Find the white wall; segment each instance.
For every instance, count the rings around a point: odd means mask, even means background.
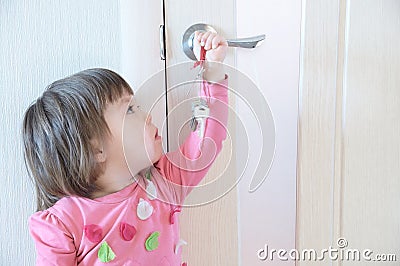
[[[119,1],[99,0],[70,0],[66,1],[58,0],[1,0],[0,5],[0,94],[1,98],[0,133],[1,154],[0,159],[1,178],[0,195],[0,214],[1,219],[0,234],[0,265],[33,265],[35,254],[33,243],[29,235],[27,224],[27,218],[35,211],[35,205],[33,193],[33,186],[26,173],[22,155],[22,144],[20,132],[23,114],[28,105],[43,91],[48,84],[55,80],[84,69],[92,67],[106,67],[119,71],[120,65],[120,48],[121,44],[119,12]]]

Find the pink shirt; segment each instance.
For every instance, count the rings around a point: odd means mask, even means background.
[[[222,146],[222,142],[226,137],[226,128],[228,113],[227,78],[218,84],[214,83],[203,82],[201,95],[206,97],[211,112],[206,122],[203,144],[196,132],[191,132],[179,150],[164,154],[158,162],[148,169],[143,170],[132,184],[117,192],[100,198],[92,199],[74,196],[64,197],[49,209],[35,213],[30,217],[29,224],[30,231],[35,243],[37,252],[37,265],[97,265],[174,266],[181,265],[181,247],[185,242],[180,240],[178,215],[180,211],[180,206],[190,192],[204,177]]]

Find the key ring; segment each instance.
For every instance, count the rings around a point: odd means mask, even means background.
[[[200,66],[200,69],[196,77],[195,81],[199,80],[203,75],[203,74],[205,71],[205,66],[204,68],[206,54],[206,50],[205,50],[204,46],[201,46],[200,55],[200,60],[195,62],[193,66],[193,68],[197,68],[195,67]],[[187,98],[193,87],[195,86],[196,82],[195,82],[189,89],[187,93],[185,98]]]

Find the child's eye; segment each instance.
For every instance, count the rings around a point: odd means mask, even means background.
[[[128,106],[127,113],[133,113],[136,111],[133,110],[134,106],[133,105],[129,105],[131,106]]]
[[[133,106],[135,105],[130,105],[129,107],[128,105],[127,113],[135,113],[134,107],[136,106]],[[138,108],[136,109],[141,110],[140,107],[141,106],[137,106],[135,107]]]

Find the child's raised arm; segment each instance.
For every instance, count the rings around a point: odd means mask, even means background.
[[[227,77],[222,63],[225,57],[227,48],[227,43],[225,39],[219,35],[210,32],[202,33],[196,32],[195,38],[194,51],[198,59],[199,58],[200,44],[203,44],[206,51],[206,60],[204,64],[205,71],[203,76],[204,80],[201,85],[201,97],[206,100],[210,111],[208,118],[204,120],[205,125],[203,138],[200,137],[197,132],[191,132],[185,141],[177,151],[170,152],[162,156],[160,160],[154,165],[160,174],[164,177],[163,180],[155,180],[160,190],[159,194],[161,198],[175,204],[182,204],[184,199],[190,192],[203,178],[206,174],[222,148],[222,142],[226,137],[226,129],[228,117],[228,100]],[[173,196],[166,193],[173,191]]]

